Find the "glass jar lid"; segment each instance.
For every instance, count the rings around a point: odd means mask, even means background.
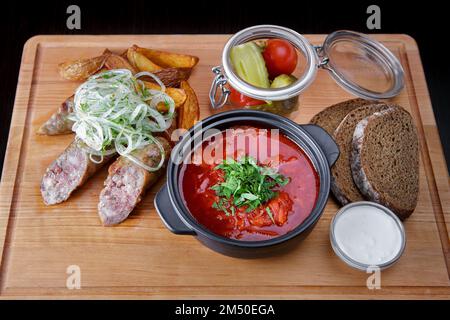
[[[369,99],[387,99],[395,96],[404,88],[404,71],[398,59],[383,45],[379,42],[370,38],[366,35],[360,33],[343,30],[331,33],[325,40],[322,47],[318,50],[322,60],[321,67],[328,70],[339,85],[353,94],[362,98]]]

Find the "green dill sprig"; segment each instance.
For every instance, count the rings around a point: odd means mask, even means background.
[[[247,206],[246,212],[250,212],[278,195],[274,188],[284,186],[289,183],[289,179],[278,173],[273,168],[260,166],[256,162],[254,158],[246,156],[238,160],[228,158],[219,165],[215,167],[215,170],[222,170],[224,173],[224,181],[217,184],[211,187],[219,197],[218,201],[214,203],[212,207],[220,211],[224,211],[227,216],[235,214],[236,207]],[[265,208],[272,221],[274,221],[272,213],[269,208]]]

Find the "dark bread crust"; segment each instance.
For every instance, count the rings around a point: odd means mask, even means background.
[[[364,200],[364,197],[356,185],[353,180],[352,173],[350,166],[350,157],[352,149],[353,133],[359,121],[376,112],[389,108],[389,105],[385,104],[371,104],[359,107],[348,113],[336,129],[333,135],[334,139],[338,145],[340,150],[340,156],[334,165],[331,169],[331,188],[332,192],[338,201],[343,205],[352,202]]]
[[[355,183],[363,194],[370,200],[387,206],[403,220],[410,216],[417,204],[419,188],[419,160],[417,132],[410,114],[399,106],[394,106],[389,109],[377,112],[359,122],[354,132],[352,145],[351,160],[351,170]]]
[[[380,103],[376,101],[371,101],[358,98],[341,102],[328,107],[315,115],[310,121],[311,125],[312,123],[321,127],[325,130],[331,135],[332,135],[341,122],[345,117],[348,113],[362,106],[366,105]]]

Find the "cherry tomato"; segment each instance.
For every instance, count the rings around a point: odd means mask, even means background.
[[[270,78],[272,79],[282,74],[291,74],[295,69],[297,65],[298,56],[296,51],[293,45],[289,42],[285,40],[279,39],[271,39],[267,41],[267,45],[263,52],[263,55]]]
[[[247,106],[251,106],[262,105],[266,103],[265,101],[259,100],[246,96],[235,89],[231,87],[229,87],[229,88],[231,92],[229,96],[230,102],[234,105],[242,107]]]

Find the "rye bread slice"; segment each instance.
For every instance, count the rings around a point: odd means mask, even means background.
[[[369,200],[377,202],[388,207],[403,220],[411,215],[417,204],[419,188],[419,155],[417,131],[409,113],[401,107],[397,107],[377,112],[359,122],[356,127],[353,136],[351,158],[351,168],[354,181],[361,191]]]
[[[386,104],[372,104],[362,106],[348,113],[334,132],[333,137],[335,141],[338,145],[340,150],[340,156],[331,169],[331,190],[338,201],[343,205],[352,202],[364,200],[363,196],[354,182],[350,165],[350,159],[352,148],[353,134],[358,123],[363,119],[375,112],[381,111],[390,108],[390,106]]]
[[[317,125],[321,127],[325,130],[332,136],[334,132],[346,115],[353,110],[365,105],[374,104],[380,102],[366,100],[357,98],[359,99],[353,99],[341,102],[334,105],[328,107],[315,115],[310,121],[311,124]]]

